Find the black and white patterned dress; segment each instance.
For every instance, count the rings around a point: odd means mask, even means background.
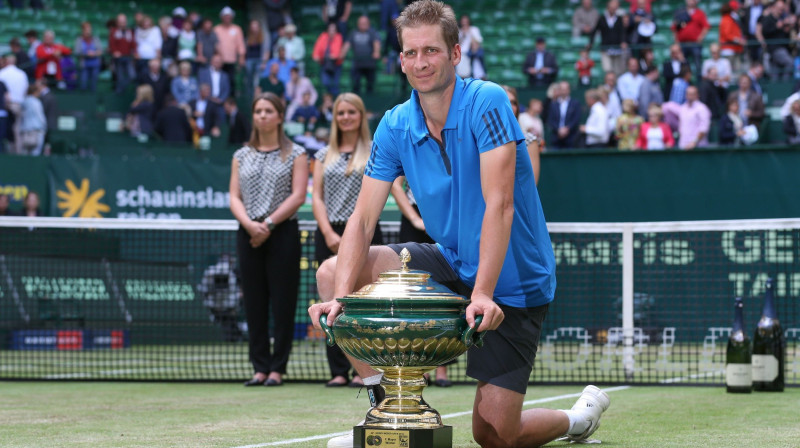
[[[292,193],[293,164],[296,158],[305,154],[305,150],[300,145],[293,145],[292,151],[285,161],[281,159],[280,150],[261,152],[249,146],[243,147],[235,152],[233,157],[238,161],[239,184],[243,202],[249,218],[255,220],[261,220],[274,212]],[[288,219],[296,219],[296,213]]]
[[[324,165],[323,186],[323,199],[330,224],[344,224],[353,212],[362,185],[363,171],[352,171],[349,175],[345,174],[351,157],[352,153],[340,153],[338,159],[332,163]],[[316,153],[315,157],[319,162],[324,163],[329,147],[326,147]]]

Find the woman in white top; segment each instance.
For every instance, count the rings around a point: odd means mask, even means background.
[[[370,155],[372,142],[364,103],[358,95],[351,93],[343,93],[338,96],[334,103],[329,145],[315,154],[317,161],[314,165],[312,203],[314,216],[318,226],[315,236],[315,258],[319,264],[338,253],[339,244],[348,219],[353,212],[360,191],[364,168]],[[329,387],[347,386],[351,365],[338,346],[327,347],[328,360],[332,378],[325,386]],[[380,229],[376,227],[372,241],[373,246],[383,244]],[[350,384],[357,387],[364,386],[361,378],[356,374]]]
[[[158,27],[154,25],[152,18],[146,15],[142,17],[141,25],[135,29],[135,37],[136,47],[134,55],[136,60],[136,68],[137,74],[142,74],[147,70],[149,59],[161,58],[161,50],[163,43],[161,31]]]
[[[304,149],[290,141],[283,130],[285,111],[282,99],[271,92],[255,98],[252,108],[253,130],[248,144],[234,153],[230,182],[230,209],[240,225],[237,235],[237,254],[239,259],[242,289],[249,335],[249,357],[254,369],[254,375],[244,386],[280,386],[287,367],[295,326],[294,320],[299,286],[301,250],[297,217],[297,211],[305,201],[308,178],[307,157]],[[269,322],[272,311],[274,333],[270,335]],[[270,351],[270,336],[275,339]]]
[[[460,18],[459,39],[459,43],[462,50],[462,56],[460,61],[456,68],[457,75],[463,78],[470,77],[480,77],[481,73],[473,73],[473,64],[471,58],[466,55],[473,47],[472,45],[475,41],[478,45],[482,45],[483,38],[478,27],[472,26],[469,17],[465,15]]]

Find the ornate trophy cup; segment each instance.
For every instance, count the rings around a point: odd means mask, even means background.
[[[327,315],[321,316],[320,321],[329,345],[337,344],[347,354],[368,364],[384,374],[380,385],[385,389],[386,398],[366,414],[365,424],[354,427],[354,447],[448,448],[452,447],[452,427],[443,425],[440,414],[422,399],[422,390],[427,384],[423,374],[459,356],[474,344],[481,345],[483,335],[468,327],[465,317],[465,310],[470,301],[430,279],[430,273],[406,268],[411,255],[404,249],[401,253],[402,269],[383,272],[377,281],[346,297],[337,299],[344,308],[331,327],[326,324]],[[475,329],[480,323],[480,315],[476,320]]]

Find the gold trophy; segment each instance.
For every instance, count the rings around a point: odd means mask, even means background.
[[[422,399],[422,390],[427,384],[423,374],[458,357],[473,345],[482,345],[483,334],[475,331],[483,316],[478,316],[474,328],[469,328],[465,318],[465,310],[470,301],[430,279],[431,275],[426,272],[406,268],[411,256],[404,248],[400,255],[403,268],[382,273],[377,281],[348,296],[337,299],[344,308],[331,327],[327,325],[327,315],[320,316],[320,321],[329,345],[337,344],[345,353],[383,373],[381,384],[386,393],[385,399],[367,412],[364,425],[354,426],[354,448],[452,448],[452,427],[443,425],[440,414]]]

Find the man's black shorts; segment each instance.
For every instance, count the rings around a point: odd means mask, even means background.
[[[483,348],[473,347],[468,350],[467,375],[478,380],[525,395],[536,354],[543,322],[547,313],[548,305],[529,308],[518,308],[499,305],[505,316],[503,321],[497,330],[488,332],[484,338]],[[416,243],[388,244],[398,255],[403,248],[407,248],[412,256],[408,267],[429,272],[434,280],[460,295],[471,298],[472,289],[461,281],[436,246],[432,244]]]

